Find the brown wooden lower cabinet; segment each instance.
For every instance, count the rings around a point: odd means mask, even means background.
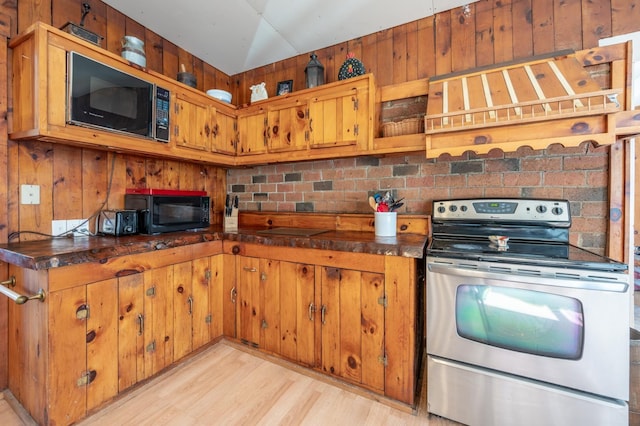
[[[384,375],[385,362],[384,339],[384,274],[359,271],[325,266],[320,268],[319,272],[321,293],[320,302],[321,344],[321,368],[323,372],[334,375],[379,392],[383,393],[385,388]]]
[[[414,405],[418,337],[415,317],[418,298],[417,266],[422,259],[285,247],[269,247],[268,258],[263,245],[216,241],[134,255],[112,258],[103,263],[87,263],[45,270],[33,270],[10,265],[10,274],[16,276],[16,291],[30,295],[42,288],[46,294],[45,302],[32,301],[24,305],[10,304],[9,316],[9,389],[40,425],[59,425],[74,423],[130,387],[162,371],[194,351],[224,335],[261,350],[339,378],[409,405]]]
[[[287,261],[241,256],[236,257],[237,295],[237,334],[232,336],[249,345],[282,356],[300,364],[311,367],[315,367],[315,331],[314,320],[315,284],[314,266]]]
[[[389,256],[282,247],[269,247],[267,259],[263,245],[223,242],[224,252],[234,256],[235,280],[226,300],[225,315],[234,317],[232,322],[228,317],[228,330],[235,330],[235,334],[227,334],[250,346],[288,359],[410,405],[414,405],[417,374],[418,350],[422,327],[417,324],[419,297],[418,269],[422,260],[397,256]]]
[[[193,351],[222,336],[222,295],[223,283],[221,242],[212,242],[116,258],[100,264],[88,263],[37,271],[10,265],[10,274],[16,276],[16,290],[26,294],[36,293],[41,288],[47,293],[44,303],[33,301],[23,305],[10,304],[9,331],[15,338],[9,341],[9,389],[38,423],[44,425],[64,425],[74,423],[121,392],[141,381],[156,374]]]

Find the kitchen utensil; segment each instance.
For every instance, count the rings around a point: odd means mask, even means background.
[[[239,203],[238,196],[232,196],[229,194],[227,194],[225,204],[225,214],[223,222],[224,232],[237,232],[238,228],[238,205]]]
[[[386,202],[382,202],[377,204],[377,212],[390,212],[388,204]]]
[[[369,204],[374,211],[374,212],[377,211],[377,204],[373,196],[370,196],[368,200]]]

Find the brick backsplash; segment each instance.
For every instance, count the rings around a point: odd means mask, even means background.
[[[392,191],[395,198],[404,198],[405,204],[397,212],[430,214],[432,200],[469,197],[531,197],[567,199],[571,202],[572,224],[570,235],[572,243],[604,253],[608,220],[608,179],[609,147],[595,147],[587,142],[576,148],[566,148],[555,144],[544,150],[535,150],[525,147],[511,153],[494,150],[484,156],[469,152],[457,157],[443,155],[436,159],[427,159],[422,155],[378,157],[364,157],[268,165],[245,169],[230,169],[227,180],[228,190],[239,195],[241,210],[259,211],[304,212],[371,213],[367,197],[377,192]]]

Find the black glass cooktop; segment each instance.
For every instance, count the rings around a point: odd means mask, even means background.
[[[528,241],[509,240],[506,247],[499,247],[485,238],[475,238],[471,237],[463,238],[434,237],[429,244],[427,251],[427,256],[446,257],[483,261],[551,266],[612,271],[623,271],[627,269],[627,265],[572,245],[564,243],[553,243],[549,242],[539,243]]]

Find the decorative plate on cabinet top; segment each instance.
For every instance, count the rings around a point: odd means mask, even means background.
[[[348,52],[346,60],[341,67],[338,74],[338,79],[342,80],[362,75],[366,73],[365,68],[361,61],[355,58],[355,56],[352,52]]]

